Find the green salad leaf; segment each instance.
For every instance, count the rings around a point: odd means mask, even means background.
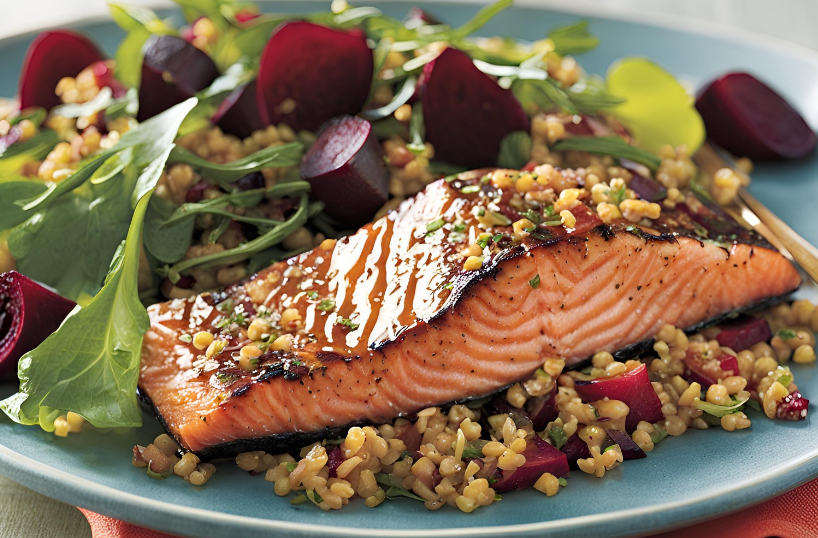
[[[617,136],[603,137],[575,136],[558,141],[551,148],[558,151],[569,150],[582,151],[598,155],[605,155],[617,158],[627,159],[644,165],[655,171],[661,163],[661,159],[657,155],[631,145],[623,139]]]
[[[722,417],[734,413],[739,412],[747,401],[747,399],[743,400],[739,400],[734,397],[732,398],[733,404],[728,406],[724,406],[710,403],[703,400],[698,400],[694,401],[694,406],[706,413],[715,417]]]
[[[170,155],[169,163],[186,163],[208,180],[212,181],[227,189],[232,188],[231,182],[251,173],[270,167],[286,167],[299,165],[303,151],[303,145],[296,142],[283,145],[267,147],[241,159],[224,164],[219,164],[208,161],[181,147],[174,147]]]
[[[130,87],[138,87],[141,79],[141,70],[143,54],[142,49],[144,44],[151,35],[175,34],[175,30],[165,22],[158,18],[154,12],[146,8],[116,3],[108,3],[109,11],[116,24],[127,33],[126,37],[122,40],[115,54],[116,65],[115,69],[117,78]]]
[[[556,53],[563,55],[569,55],[578,54],[591,51],[597,47],[599,43],[599,38],[593,35],[588,32],[588,21],[584,20],[574,24],[555,28],[548,31],[548,37],[553,41]]]
[[[18,173],[21,166],[28,162],[36,161],[44,158],[61,140],[55,131],[48,129],[39,130],[33,137],[25,141],[19,141],[7,147],[0,146],[0,176],[6,176]]]
[[[139,369],[142,338],[150,326],[148,316],[137,295],[138,264],[142,223],[150,198],[149,191],[138,203],[125,241],[112,262],[103,288],[86,307],[75,309],[63,323],[60,329],[48,337],[40,346],[24,355],[19,362],[18,374],[21,384],[18,393],[0,403],[0,408],[16,422],[27,425],[42,424],[46,428],[53,427],[54,409],[62,412],[75,411],[96,427],[141,426],[141,416],[135,392]]]
[[[631,57],[620,60],[611,66],[607,74],[607,88],[610,93],[625,98],[626,102],[613,109],[611,113],[630,129],[635,139],[646,149],[652,152],[658,152],[663,145],[668,144],[674,147],[685,143],[691,156],[701,146],[705,137],[704,122],[694,106],[694,97],[685,90],[675,77],[656,64],[644,58]]]
[[[497,159],[497,165],[502,168],[519,169],[523,167],[530,160],[532,140],[529,134],[524,131],[515,131],[504,136],[501,141]]]
[[[15,203],[16,201],[30,198],[41,194],[47,187],[44,183],[26,178],[3,181],[0,185],[0,230],[5,230],[14,227],[28,219],[30,215],[25,212],[20,206]]]
[[[162,263],[173,263],[182,259],[187,252],[191,244],[194,230],[195,219],[188,219],[168,226],[164,223],[173,213],[176,207],[170,202],[155,196],[151,201],[146,213],[143,236],[144,245],[147,252]]]

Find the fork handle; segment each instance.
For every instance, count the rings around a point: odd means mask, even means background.
[[[768,228],[784,246],[794,259],[809,275],[814,281],[818,282],[818,249],[808,242],[746,190],[743,186],[739,191],[739,196]]]

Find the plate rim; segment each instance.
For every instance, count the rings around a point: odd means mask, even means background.
[[[643,507],[547,521],[509,525],[406,530],[378,528],[343,527],[246,516],[164,502],[110,487],[42,463],[7,447],[0,442],[0,473],[14,480],[24,477],[38,482],[22,484],[47,496],[144,527],[189,536],[193,525],[206,521],[217,523],[211,530],[217,537],[219,531],[228,528],[259,532],[280,531],[289,536],[337,536],[350,537],[391,536],[405,538],[436,536],[455,538],[470,536],[532,536],[543,532],[572,533],[591,530],[595,524],[616,522],[653,514],[676,514],[676,518],[666,524],[655,525],[647,530],[637,531],[638,536],[675,529],[740,511],[795,488],[818,475],[818,447],[774,470],[757,475],[752,479],[711,490],[704,496]],[[615,8],[582,0],[515,0],[514,6],[639,24],[717,38],[746,46],[767,48],[812,64],[818,69],[818,51],[782,38],[751,30],[686,16]],[[60,23],[36,27],[24,27],[20,30],[0,34],[0,42],[13,42],[40,31],[60,27],[74,27],[113,22],[109,15],[71,17]],[[728,509],[704,510],[699,517],[684,519],[684,509],[696,506],[708,507],[708,501],[739,491],[746,493]],[[163,517],[161,523],[138,521],[131,515],[134,508],[143,508]],[[436,3],[456,6],[485,5],[481,0],[447,0]],[[159,9],[171,9],[175,6],[150,0],[139,5]],[[325,4],[325,0],[298,0],[312,5]],[[256,0],[264,4],[275,4],[280,0]],[[405,0],[377,0],[381,3],[398,3]],[[132,511],[125,511],[122,506],[128,506]],[[621,527],[615,535],[623,535]],[[417,0],[425,4],[431,0]]]

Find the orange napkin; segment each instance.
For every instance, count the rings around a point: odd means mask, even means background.
[[[764,503],[724,517],[661,534],[652,536],[651,538],[698,538],[710,536],[722,538],[767,538],[773,536],[783,538],[818,538],[818,480],[814,480]],[[170,535],[136,526],[82,509],[91,526],[93,538],[175,538]]]

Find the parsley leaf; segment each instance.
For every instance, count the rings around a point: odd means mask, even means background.
[[[538,274],[533,277],[533,278],[529,280],[529,283],[532,288],[537,289],[540,287],[540,275]]]
[[[426,230],[427,234],[431,234],[440,229],[445,225],[445,219],[439,218],[426,224]]]
[[[351,330],[356,330],[359,326],[359,324],[355,322],[348,318],[339,317],[336,321],[336,324],[338,324],[346,326]]]
[[[333,299],[324,299],[318,304],[317,308],[322,311],[330,311],[334,309],[335,308],[335,304]]]
[[[553,442],[554,446],[558,449],[562,448],[567,441],[568,438],[564,430],[561,426],[557,425],[553,425],[548,431],[548,435],[549,439]]]

